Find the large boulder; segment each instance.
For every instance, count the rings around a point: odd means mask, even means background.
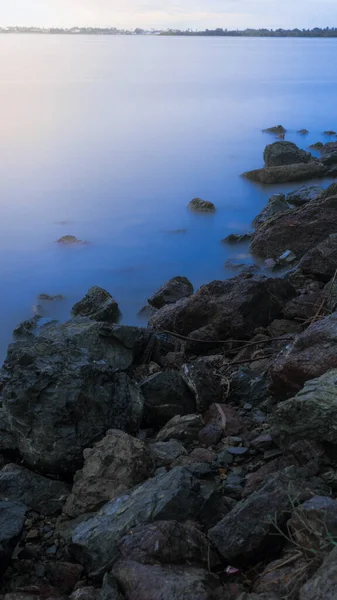
[[[292,208],[285,198],[284,194],[276,194],[271,196],[267,204],[254,219],[252,223],[253,227],[257,227],[271,218],[280,213],[283,213],[287,211],[292,209]]]
[[[242,173],[244,177],[252,181],[264,184],[277,184],[289,182],[307,180],[325,177],[328,172],[328,167],[319,162],[312,161],[308,163],[302,163],[271,167],[266,167]]]
[[[157,373],[151,376],[141,383],[140,388],[144,397],[144,421],[147,426],[151,427],[161,427],[176,415],[187,415],[195,412],[195,401],[192,393],[187,386],[179,372],[171,370]]]
[[[84,298],[74,305],[72,309],[72,315],[88,317],[97,321],[106,321],[112,323],[117,322],[120,316],[118,305],[109,292],[104,289],[97,286],[90,288]]]
[[[277,259],[284,251],[291,250],[297,258],[301,258],[304,254],[314,246],[324,241],[328,235],[335,232],[335,222],[337,219],[337,194],[333,196],[325,196],[324,194],[316,200],[312,201],[301,207],[277,216],[258,227],[253,235],[251,246],[252,253],[263,258],[273,258]]]
[[[299,188],[287,194],[286,199],[289,204],[296,206],[301,206],[311,201],[315,200],[322,194],[323,190],[322,186],[314,185],[304,185]]]
[[[53,515],[60,513],[69,493],[69,489],[67,485],[62,482],[43,477],[29,470],[14,464],[7,464],[0,472],[0,497],[17,502],[25,505],[29,508],[40,513],[45,516]]]
[[[298,266],[298,267],[304,274],[318,279],[327,282],[333,277],[337,267],[337,232],[329,235],[327,239],[311,249],[303,256]]]
[[[336,312],[312,324],[302,333],[297,336],[294,341],[279,357],[274,363],[271,369],[271,375],[273,382],[273,387],[276,395],[282,398],[295,394],[302,388],[306,381],[319,377],[328,371],[337,367],[337,356],[336,352],[337,334],[337,314]]]
[[[22,534],[24,526],[27,509],[24,505],[3,498],[0,502],[0,577],[6,569],[13,552]]]
[[[271,144],[267,145],[264,151],[264,161],[266,167],[275,167],[303,163],[307,163],[312,159],[311,154],[301,149],[294,143],[287,141],[278,141]]]
[[[83,565],[88,572],[102,573],[108,570],[118,558],[119,553],[118,546],[123,537],[137,526],[161,520],[170,520],[175,519],[183,522],[189,519],[194,519],[201,508],[203,502],[200,492],[200,485],[190,472],[181,467],[176,467],[167,473],[157,476],[134,488],[126,494],[118,497],[103,506],[97,514],[74,527],[72,534],[72,542],[69,549],[78,562]]]
[[[100,323],[83,322],[50,328],[28,341],[17,342],[10,347],[1,375],[3,405],[20,452],[28,464],[47,473],[74,473],[83,463],[82,451],[105,435],[106,430],[114,427],[131,433],[138,430],[142,417],[143,399],[140,391],[125,373],[115,373],[117,369],[127,368],[132,362],[135,351],[135,342],[126,347],[121,340],[115,338],[113,326],[108,326],[108,331],[102,332]]]
[[[337,369],[332,369],[320,377],[307,382],[302,390],[297,395],[290,399],[279,403],[276,410],[273,415],[273,422],[281,436],[286,440],[303,439],[308,439],[315,440],[319,442],[328,442],[337,444],[337,396],[336,392],[337,378]]]
[[[201,198],[196,197],[189,202],[188,207],[191,211],[196,212],[211,212],[211,213],[216,211],[216,207],[215,206],[212,202],[200,199]]]
[[[322,565],[309,581],[306,582],[302,587],[300,591],[299,600],[336,600],[337,578],[337,548],[336,546],[325,559]]]
[[[153,474],[155,463],[148,446],[140,440],[118,430],[110,430],[105,437],[91,448],[84,450],[84,468],[76,473],[72,490],[62,511],[69,516],[74,517],[97,510],[105,503],[120,495],[127,490],[141,483]]]
[[[161,308],[167,304],[172,304],[179,300],[190,296],[193,294],[194,290],[192,283],[185,277],[178,276],[171,279],[164,284],[148,299],[148,303],[155,308]]]
[[[240,275],[234,278],[224,281],[214,281],[207,285],[203,286],[188,300],[181,301],[172,307],[172,312],[164,308],[151,318],[149,324],[155,329],[162,328],[165,323],[164,329],[178,333],[191,338],[197,338],[198,342],[194,345],[195,349],[204,348],[203,340],[214,341],[232,338],[246,339],[252,335],[256,327],[269,325],[271,321],[281,315],[283,306],[286,301],[295,295],[295,290],[286,280],[259,276],[252,277],[244,275]]]
[[[214,592],[220,585],[220,581],[217,576],[204,569],[199,569],[183,566],[168,567],[143,565],[133,561],[121,561],[114,566],[113,573],[114,577],[116,578],[127,600],[193,600],[215,600]]]

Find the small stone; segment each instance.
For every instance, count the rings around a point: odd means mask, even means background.
[[[243,407],[244,410],[247,411],[247,412],[252,410],[253,409],[253,405],[249,403],[245,403]]]
[[[41,564],[38,564],[34,566],[35,575],[39,578],[44,578],[45,576],[46,571],[45,567]]]
[[[234,447],[242,445],[242,441],[243,441],[241,437],[233,436],[229,436],[224,439],[223,442],[226,447]]]
[[[52,555],[56,555],[58,547],[55,544],[46,549],[46,554],[51,556]]]
[[[223,467],[228,465],[232,463],[233,461],[233,457],[228,451],[228,449],[226,449],[222,451],[217,455],[216,462],[219,466],[219,467]]]
[[[200,431],[198,435],[198,440],[203,446],[208,447],[215,445],[219,442],[223,434],[223,430],[221,426],[216,424],[209,424]]]
[[[249,450],[249,448],[245,447],[228,447],[227,450],[231,455],[236,456],[242,456],[248,452]]]
[[[285,263],[289,264],[295,261],[296,259],[296,255],[290,250],[286,250],[278,259],[280,263]]]
[[[251,445],[255,448],[259,450],[269,450],[271,445],[273,444],[272,436],[269,434],[263,434],[255,438],[251,443]]]
[[[40,535],[39,530],[35,529],[31,529],[31,530],[27,532],[26,536],[26,540],[32,541],[35,540],[39,539]]]

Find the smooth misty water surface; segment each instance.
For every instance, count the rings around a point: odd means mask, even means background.
[[[262,128],[280,123],[289,129],[288,139],[304,146],[323,139],[322,130],[336,128],[337,40],[202,38],[28,36],[0,36],[0,112],[1,116],[0,205],[0,363],[15,325],[31,315],[38,293],[65,294],[66,300],[46,307],[46,315],[66,319],[72,306],[93,284],[107,288],[119,302],[125,324],[140,323],[137,313],[153,290],[173,275],[186,275],[197,287],[211,280],[233,275],[223,264],[229,257],[249,262],[247,246],[225,247],[219,241],[232,231],[245,231],[273,191],[242,180],[239,173],[262,165],[262,148],[274,138],[260,132]],[[191,215],[185,207],[195,195],[215,202],[218,210],[214,216]],[[81,247],[61,247],[54,242],[67,233],[91,243]],[[304,138],[294,133],[301,128],[310,129],[310,135]],[[271,188],[275,192],[295,188],[291,185]],[[186,233],[171,233],[180,228]]]

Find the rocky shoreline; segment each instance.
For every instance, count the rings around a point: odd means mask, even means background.
[[[149,323],[147,328],[119,325],[118,302],[105,290],[94,286],[75,307],[68,323],[40,322],[38,315],[20,325],[0,373],[0,600],[334,600],[337,588],[337,225],[337,183],[325,189],[307,184],[285,196],[277,193],[254,221],[250,247],[259,264],[225,281],[214,281],[195,291],[186,277],[174,277],[149,298]],[[284,140],[266,146],[263,169],[245,175],[255,181],[275,183],[334,175],[337,155],[333,141],[322,148],[320,160]],[[263,261],[271,276],[258,273]],[[194,199],[193,211],[204,201]]]

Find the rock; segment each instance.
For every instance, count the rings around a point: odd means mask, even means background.
[[[234,407],[228,404],[220,403],[212,404],[209,409],[204,416],[205,422],[208,424],[215,424],[224,426],[224,431],[227,436],[236,436],[246,429],[247,425],[246,421],[238,413]],[[225,418],[221,415],[224,414]]]
[[[335,149],[335,151],[328,153],[324,153],[323,157],[322,157],[321,161],[325,166],[330,167],[328,166],[333,166],[337,164],[337,152]]]
[[[203,286],[190,298],[184,301],[184,304],[176,305],[174,311],[164,313],[166,308],[162,309],[150,319],[150,324],[154,329],[163,328],[190,337],[192,342],[193,338],[200,340],[214,341],[232,338],[239,339],[246,339],[251,337],[256,327],[261,326],[265,327],[273,320],[281,315],[283,304],[295,295],[295,290],[289,283],[281,279],[267,278],[263,276],[247,277],[242,274],[234,278],[224,281],[214,281],[207,285]],[[202,341],[193,342],[193,349],[197,351],[205,347]]]
[[[302,329],[301,324],[297,322],[290,319],[275,319],[271,324],[268,329],[272,337],[279,337],[283,335],[295,334],[300,332]]]
[[[158,521],[158,522],[136,528],[122,539],[119,548],[121,556],[123,560],[132,560],[144,564],[183,564],[187,563],[207,567],[209,558],[213,564],[214,558],[212,550],[209,556],[209,542],[203,533],[193,525],[189,523],[183,524],[176,521]]]
[[[331,130],[326,130],[328,131],[324,131],[323,134],[325,135],[332,136],[337,135],[337,133],[335,131]]]
[[[173,567],[169,567],[142,565],[133,561],[124,561],[116,564],[113,570],[113,574],[116,578],[125,596],[126,600],[181,600],[185,599],[202,600],[215,600],[213,592],[219,585],[219,579],[214,575],[205,570],[179,566]]]
[[[294,164],[272,167],[266,167],[259,169],[257,169],[243,173],[243,177],[244,177],[252,181],[264,184],[277,184],[289,182],[307,180],[319,178],[325,176],[327,172],[327,168],[321,162],[310,161],[312,162]]]
[[[164,284],[148,299],[148,303],[152,306],[157,309],[161,308],[167,304],[172,304],[181,299],[186,298],[190,296],[194,293],[194,289],[192,283],[185,277],[178,276],[171,279]]]
[[[326,549],[328,543],[337,538],[337,501],[327,496],[315,496],[296,508],[287,524],[287,528],[291,533],[295,542],[302,548],[305,548],[305,553],[310,556]]]
[[[40,319],[40,315],[36,315],[31,318],[20,323],[13,331],[13,336],[16,337],[28,337],[32,336],[38,325]]]
[[[302,135],[306,135],[310,132],[308,130],[304,128],[305,129],[301,129],[297,131],[297,133]]]
[[[291,142],[285,141],[280,141],[266,146],[263,157],[264,157],[265,167],[276,167],[288,165],[308,163],[311,159],[311,154],[303,150],[299,149],[297,145]]]
[[[83,321],[77,324],[68,323],[62,326],[51,326],[45,332],[29,341],[22,341],[10,346],[7,358],[1,372],[3,405],[19,449],[27,464],[48,474],[73,473],[83,465],[82,451],[103,437],[108,428],[118,428],[132,433],[138,430],[142,417],[143,399],[140,391],[125,373],[115,373],[115,370],[126,368],[132,363],[136,342],[128,341],[126,334],[133,338],[128,328],[121,328],[124,332],[124,340],[121,330],[112,328],[107,331],[102,331],[102,324]]]
[[[80,579],[83,573],[83,567],[77,564],[66,562],[56,562],[48,561],[45,566],[47,579],[50,583],[64,593],[70,593],[74,590],[75,586]]]
[[[308,251],[302,258],[298,266],[298,267],[305,275],[316,278],[325,282],[327,282],[333,277],[337,267],[337,233],[331,234],[322,242]]]
[[[53,515],[61,512],[64,503],[69,493],[69,487],[62,482],[50,479],[41,476],[29,470],[14,464],[7,464],[0,472],[0,496],[9,500],[16,501],[45,516]]]
[[[220,440],[223,434],[223,427],[219,424],[207,424],[198,434],[198,439],[201,444],[207,448],[216,445]]]
[[[260,270],[259,266],[254,264],[250,265],[243,263],[236,262],[235,260],[226,260],[224,264],[224,269],[229,269],[243,273],[246,275],[252,275],[256,273]]]
[[[299,600],[336,600],[337,574],[337,548],[336,546],[325,559],[322,565],[309,581],[303,585],[300,591]]]
[[[137,314],[139,317],[147,320],[153,315],[157,312],[157,308],[156,310],[153,306],[147,305],[146,305],[140,309]]]
[[[290,250],[286,250],[278,259],[278,263],[280,266],[289,264],[293,263],[296,259],[296,255]]]
[[[322,145],[321,148],[322,155],[324,156],[328,154],[330,154],[336,151],[337,151],[337,143],[336,141],[332,141]]]
[[[181,443],[176,440],[172,439],[172,440],[164,442],[159,441],[149,445],[149,449],[154,458],[155,463],[156,467],[167,466],[169,465],[179,457],[187,455],[187,451]]]
[[[278,125],[276,126],[275,126],[262,130],[263,132],[272,133],[278,135],[288,132],[287,131],[282,125]]]
[[[304,557],[298,552],[292,550],[279,559],[275,560],[268,564],[257,580],[254,585],[254,590],[259,593],[262,593],[264,598],[268,600],[272,597],[277,599],[282,598],[296,598],[301,585],[301,577],[298,576],[299,573],[305,573],[308,569],[308,564]],[[257,599],[261,598],[260,594]]]
[[[254,254],[263,258],[276,258],[287,249],[291,250],[299,259],[309,250],[326,239],[330,233],[335,233],[334,220],[337,216],[337,195],[327,197],[323,195],[316,200],[308,203],[302,207],[280,215],[258,227],[252,238],[251,249]]]
[[[117,322],[120,316],[118,305],[109,292],[95,285],[94,287],[90,288],[84,298],[74,305],[72,309],[72,314],[76,316],[81,316],[88,317],[96,321],[106,321],[112,323]]]
[[[180,416],[178,415],[172,418],[159,432],[157,436],[157,441],[165,442],[174,439],[179,440],[183,443],[189,444],[197,440],[198,434],[204,425],[201,415],[191,414],[192,415]]]
[[[316,150],[322,150],[320,149],[324,148],[324,144],[321,142],[317,142],[315,143],[310,145],[310,148],[312,148]]]
[[[298,392],[302,388],[306,381],[319,377],[331,369],[337,368],[337,357],[335,352],[337,336],[337,312],[332,314],[311,325],[302,333],[297,336],[292,344],[290,344],[274,363],[271,369],[271,375],[273,382],[273,387],[276,394],[280,397],[285,397]]]
[[[64,235],[66,236],[62,236],[59,240],[58,238],[57,243],[64,245],[81,245],[88,244],[88,242],[80,240],[75,236],[71,235]]]
[[[200,484],[189,471],[180,467],[176,467],[167,473],[157,476],[134,488],[126,494],[115,499],[103,506],[97,514],[75,527],[72,534],[72,543],[69,549],[77,561],[84,566],[87,571],[101,573],[108,570],[118,558],[118,546],[122,538],[137,526],[147,524],[155,521],[177,519],[184,521],[195,518],[202,505],[203,500],[199,493]]]
[[[275,547],[276,539],[274,535],[273,519],[276,519],[278,526],[282,526],[287,519],[287,513],[291,508],[292,498],[299,498],[304,491],[304,479],[299,469],[290,468],[269,477],[266,483],[246,499],[238,502],[232,511],[208,532],[208,537],[226,561],[233,561],[239,558],[254,559],[258,562],[259,552],[267,552],[268,546]]]
[[[316,199],[322,194],[323,190],[322,186],[314,185],[304,185],[299,188],[287,194],[286,199],[289,204],[296,206],[301,206]]]
[[[4,409],[0,407],[0,452],[8,453],[8,452],[12,453],[17,451],[17,447],[14,435],[12,433],[9,421]]]
[[[222,243],[232,244],[236,244],[240,243],[249,242],[251,238],[252,234],[250,233],[239,234],[237,233],[232,233],[222,240]]]
[[[337,443],[337,428],[335,419],[337,418],[337,398],[336,393],[337,369],[333,369],[316,379],[311,380],[306,383],[303,389],[294,397],[279,404],[273,416],[273,422],[283,438],[288,439],[306,439],[315,440],[319,442],[326,442]],[[322,369],[326,368],[323,362]]]
[[[141,383],[140,388],[144,397],[145,402],[144,407],[144,423],[149,427],[159,427],[163,426],[176,415],[187,415],[195,412],[195,401],[192,394],[183,379],[180,373],[172,370],[156,373]]]
[[[18,543],[23,531],[25,520],[25,516],[27,509],[24,505],[9,500],[3,499],[0,502],[0,576],[4,573],[17,543]]]
[[[63,512],[69,516],[74,518],[82,514],[96,511],[105,503],[120,495],[127,490],[141,483],[154,473],[154,461],[150,451],[145,443],[121,431],[115,430],[110,430],[105,437],[91,448],[84,450],[84,468],[76,473],[72,490],[64,507]]]
[[[73,592],[70,597],[70,600],[99,600],[100,592],[96,589],[94,587],[90,586],[91,587],[82,587]]]
[[[124,597],[119,590],[116,580],[112,575],[107,573],[104,577],[103,582],[99,598],[99,600],[124,600]]]
[[[302,323],[310,322],[310,321],[318,312],[324,301],[323,291],[319,289],[315,289],[296,297],[285,304],[283,314],[288,319],[295,319]]]
[[[199,198],[193,198],[188,205],[188,207],[191,211],[200,212],[215,212],[216,210],[215,205],[211,202],[203,200]]]
[[[269,387],[266,376],[257,375],[250,367],[241,367],[238,371],[234,372],[231,377],[230,401],[241,406],[248,402],[254,406],[258,406],[268,398],[269,394]],[[237,431],[231,433],[234,435],[240,433],[243,429],[237,429]]]
[[[255,228],[276,215],[292,209],[290,205],[286,200],[285,194],[276,194],[271,196],[267,204],[255,218],[252,223],[253,227]]]
[[[183,365],[181,372],[184,380],[194,397],[197,411],[202,413],[206,411],[213,402],[221,401],[223,394],[223,390],[220,384],[219,380],[211,366],[205,361],[200,359]]]
[[[43,293],[41,293],[40,295],[39,293],[38,300],[41,301],[46,301],[51,302],[64,300],[65,298],[64,296],[60,294],[56,295],[51,295]]]

